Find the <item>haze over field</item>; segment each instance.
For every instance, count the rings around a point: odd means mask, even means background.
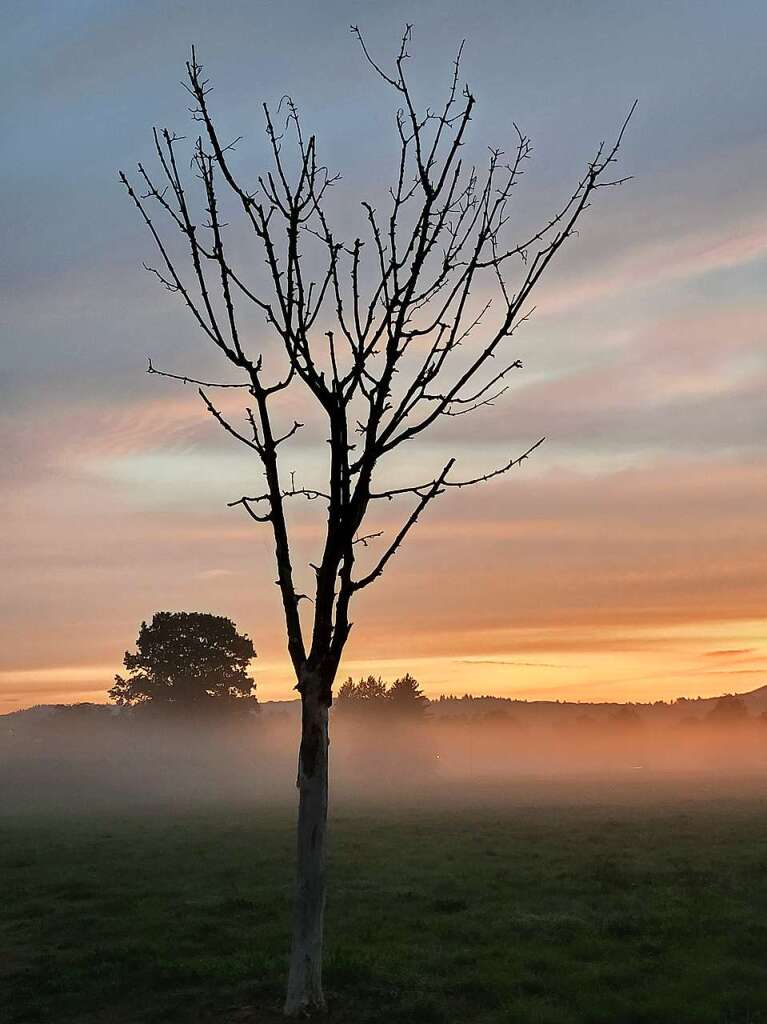
[[[689,799],[711,795],[713,786],[738,784],[746,792],[762,793],[767,772],[767,686],[741,697],[644,705],[581,705],[545,702],[513,702],[495,698],[446,698],[407,713],[398,713],[382,702],[350,706],[342,700],[333,712],[331,758],[335,801],[341,806],[383,801],[403,806],[450,807],[541,800],[643,801],[656,806],[670,791]],[[295,792],[296,739],[300,720],[299,701],[267,703],[258,711],[228,721],[215,714],[145,708],[132,712],[109,706],[41,707],[0,717],[0,809],[27,814],[96,812],[175,807],[182,810],[232,805],[273,805],[291,808]]]
[[[370,85],[347,23],[364,20],[369,39],[389,52],[393,22],[415,20],[414,82],[422,97],[442,81],[456,41],[466,36],[465,71],[479,100],[470,146],[508,142],[513,118],[533,137],[534,160],[519,192],[520,227],[558,202],[600,139],[612,136],[636,96],[640,100],[620,165],[636,179],[598,205],[536,296],[537,314],[514,338],[524,365],[506,396],[472,429],[441,429],[405,468],[415,476],[454,455],[466,472],[483,471],[546,434],[548,441],[522,469],[471,497],[448,495],[419,527],[391,573],[361,601],[342,672],[415,673],[429,696],[469,690],[534,698],[616,700],[708,695],[754,688],[767,677],[767,475],[764,463],[767,309],[767,212],[764,201],[767,73],[763,56],[767,14],[763,3],[585,4],[436,3],[368,5],[353,3],[168,3],[88,4],[65,1],[22,5],[6,20],[3,49],[7,201],[0,216],[15,253],[2,269],[3,347],[0,423],[7,457],[2,460],[3,584],[0,607],[0,711],[51,701],[102,700],[140,621],[159,608],[204,609],[233,617],[253,638],[260,655],[254,669],[261,699],[287,698],[291,692],[269,536],[224,504],[251,488],[256,468],[207,420],[194,391],[144,375],[147,354],[170,371],[216,375],[225,371],[171,297],[142,274],[150,244],[118,186],[116,172],[148,154],[151,122],[187,131],[187,98],[177,81],[194,40],[216,86],[211,99],[229,135],[243,134],[241,165],[260,169],[267,162],[259,106],[290,89],[330,165],[344,173],[335,198],[353,232],[358,195],[379,196],[390,175],[391,99]],[[322,524],[295,511],[296,562],[304,575]],[[307,480],[317,468],[307,446],[295,438],[291,465]]]

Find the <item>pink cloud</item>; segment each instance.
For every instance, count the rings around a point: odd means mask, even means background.
[[[588,275],[544,285],[536,299],[540,317],[554,317],[580,306],[612,298],[628,291],[668,284],[715,271],[742,266],[767,257],[767,222],[751,222],[746,225],[726,225],[715,232],[704,233],[691,231],[676,239],[667,237],[626,248],[612,255],[609,263],[596,267],[590,267]]]

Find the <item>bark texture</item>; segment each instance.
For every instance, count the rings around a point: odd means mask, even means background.
[[[316,684],[302,693],[302,729],[297,782],[299,793],[297,840],[297,866],[293,932],[285,1012],[287,1016],[308,1015],[324,1011],[325,1003],[322,987],[323,926],[326,890],[326,848],[328,793],[328,705]]]

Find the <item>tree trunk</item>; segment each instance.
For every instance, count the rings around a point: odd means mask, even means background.
[[[326,890],[326,845],[328,790],[328,708],[325,695],[318,679],[306,680],[302,690],[302,729],[298,771],[299,805],[297,835],[297,870],[292,944],[286,1002],[284,1010],[286,1016],[305,1015],[325,1010],[325,1002],[322,987],[322,961],[324,914]]]

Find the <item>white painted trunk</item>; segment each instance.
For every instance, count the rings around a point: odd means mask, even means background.
[[[297,871],[292,944],[286,1002],[284,1010],[286,1016],[306,1015],[325,1010],[325,1003],[322,988],[322,960],[324,915],[326,888],[326,848],[328,785],[328,709],[313,687],[302,695],[302,732],[298,772],[299,804],[297,838]]]

